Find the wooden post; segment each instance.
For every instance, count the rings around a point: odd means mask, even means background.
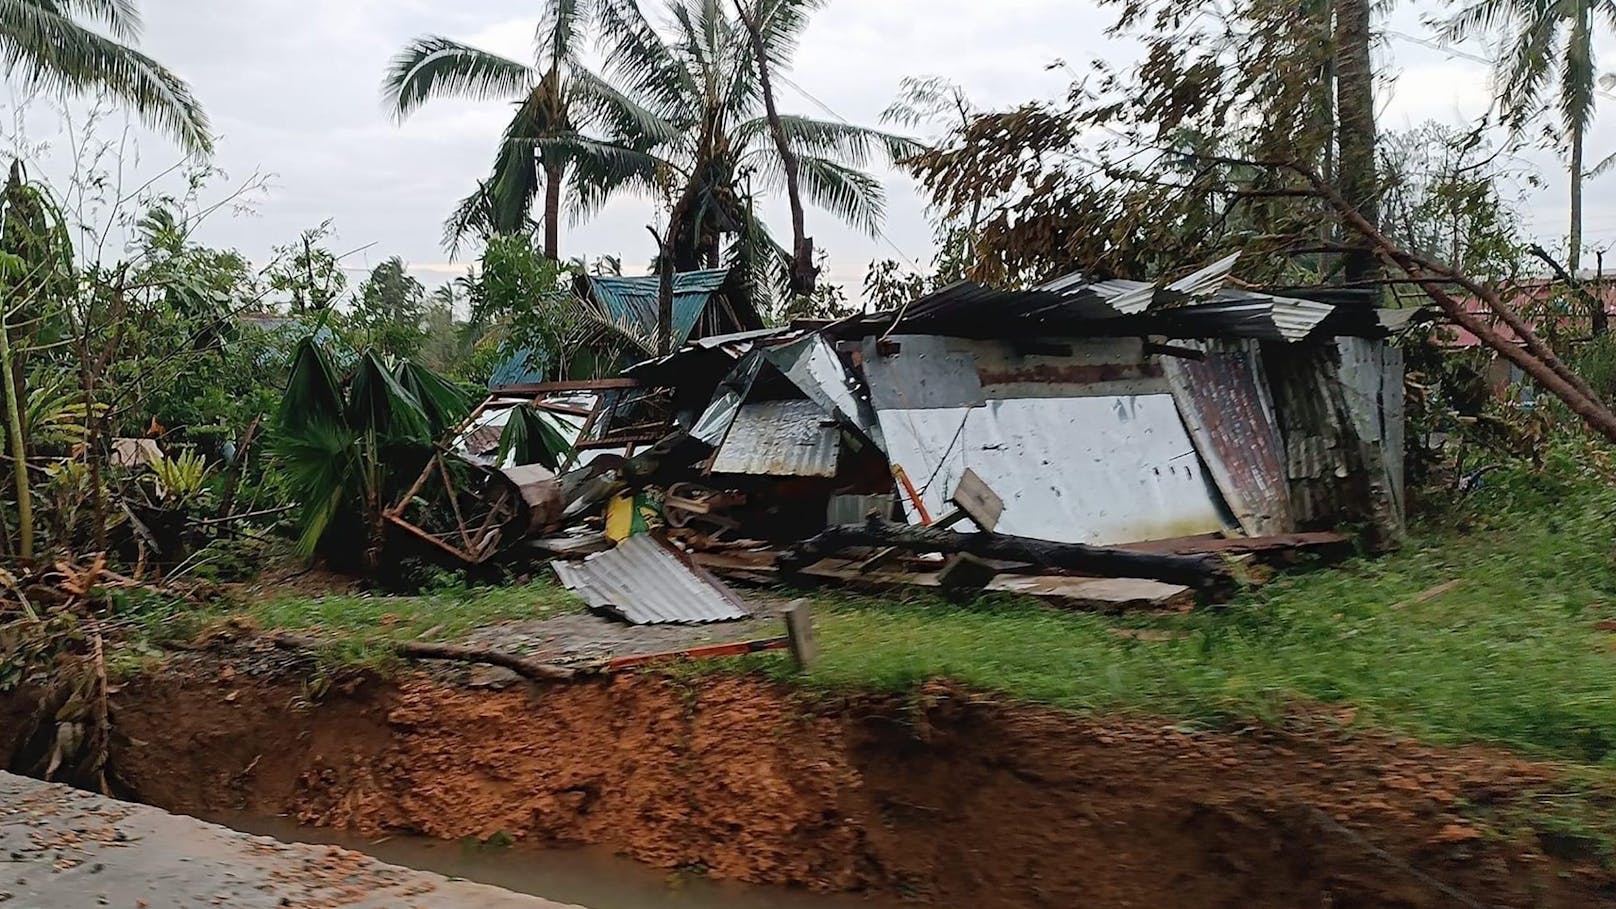
[[[808,599],[799,599],[792,602],[784,611],[784,616],[790,652],[798,670],[805,672],[811,670],[818,660],[818,648],[812,625],[811,612]]]

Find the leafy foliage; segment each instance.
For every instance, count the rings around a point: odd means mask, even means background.
[[[523,404],[513,409],[501,434],[498,451],[498,463],[516,466],[537,464],[553,471],[559,469],[562,459],[572,447],[555,423],[555,418],[542,410]]]

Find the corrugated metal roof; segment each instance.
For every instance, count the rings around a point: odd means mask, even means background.
[[[1208,349],[1203,360],[1163,357],[1163,365],[1177,406],[1204,462],[1246,535],[1269,536],[1293,532],[1296,528],[1291,511],[1282,442],[1267,389],[1261,378],[1260,355],[1252,341],[1200,346]]]
[[[592,608],[633,624],[698,624],[746,618],[750,613],[743,601],[728,587],[692,563],[683,554],[651,534],[638,534],[620,542],[616,548],[590,556],[580,562],[559,561],[552,563],[561,582],[584,599]]]
[[[791,343],[771,348],[762,352],[765,359],[784,374],[810,399],[818,403],[824,411],[858,429],[879,448],[884,447],[878,423],[861,382],[847,367],[840,356],[823,335],[815,333]]]
[[[713,473],[748,475],[835,477],[841,449],[840,424],[812,400],[796,399],[749,403],[740,407],[731,427],[710,468]]]
[[[1123,334],[1155,334],[1184,338],[1251,338],[1294,342],[1305,338],[1338,309],[1333,303],[1221,287],[1238,257],[1233,254],[1166,285],[1121,279],[1091,281],[1079,271],[1025,291],[1001,291],[968,282],[956,283],[917,300],[902,311],[901,330],[912,333],[932,332],[972,337],[994,337],[1028,333],[1086,335]],[[1378,329],[1372,321],[1343,327],[1355,332]]]
[[[628,277],[614,276],[590,276],[587,280],[592,297],[605,307],[610,318],[647,336],[654,336],[657,328],[660,279],[658,275]],[[724,268],[679,273],[674,277],[673,330],[677,343],[682,344],[687,341],[711,298],[725,283],[729,272]]]

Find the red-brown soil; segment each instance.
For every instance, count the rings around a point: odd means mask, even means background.
[[[1464,813],[1554,783],[1557,770],[1483,749],[1435,750],[1381,734],[1347,731],[1322,712],[1276,729],[1191,734],[1150,718],[1083,718],[1051,709],[1011,705],[950,687],[932,686],[914,696],[818,701],[753,678],[630,676],[571,685],[474,690],[420,677],[394,683],[371,679],[325,692],[311,708],[307,687],[277,675],[249,677],[213,660],[133,680],[117,694],[117,725],[131,741],[114,756],[118,772],[140,798],[171,810],[201,812],[241,808],[372,833],[407,831],[445,838],[509,836],[545,843],[603,845],[661,867],[697,866],[718,877],[831,890],[868,890],[961,907],[1388,907],[1616,905],[1611,875],[1589,859],[1550,857],[1534,838],[1491,829]]]

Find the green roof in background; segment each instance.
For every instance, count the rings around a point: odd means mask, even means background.
[[[660,278],[656,275],[634,277],[592,276],[588,278],[592,296],[608,310],[614,320],[633,327],[647,337],[655,337],[657,325],[657,302]],[[676,347],[687,342],[701,314],[712,297],[724,284],[728,276],[728,269],[712,269],[679,273],[674,277],[673,326]]]

